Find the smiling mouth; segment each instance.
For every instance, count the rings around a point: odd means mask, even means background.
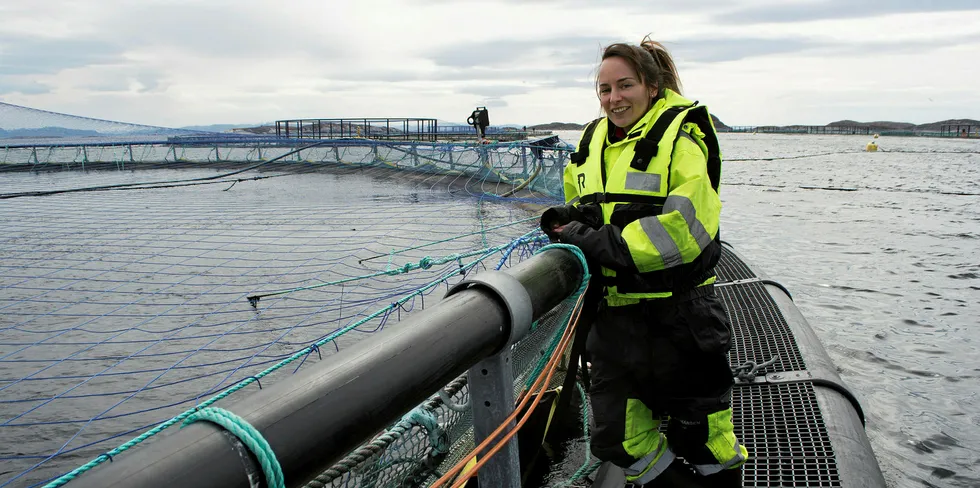
[[[619,114],[624,112],[630,107],[619,107],[611,110],[612,113],[615,114]]]

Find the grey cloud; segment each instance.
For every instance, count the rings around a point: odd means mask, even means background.
[[[477,67],[444,67],[433,72],[367,70],[363,71],[346,71],[327,74],[329,81],[358,82],[430,82],[434,83],[464,81],[481,82],[487,84],[494,81],[505,81],[511,84],[501,83],[493,84],[497,86],[510,86],[514,83],[527,83],[533,85],[547,84],[551,86],[580,86],[584,84],[590,86],[592,82],[578,80],[590,80],[594,73],[594,65],[532,68],[492,69]],[[329,91],[337,88],[326,82],[319,88]]]
[[[53,74],[65,69],[85,66],[93,64],[110,64],[122,62],[122,47],[110,42],[84,39],[66,40],[31,38],[12,39],[8,37],[0,38],[0,75],[21,74]]]
[[[284,54],[306,53],[318,59],[334,59],[344,56],[344,51],[337,39],[328,39],[329,29],[322,32],[297,31],[284,24],[289,18],[266,19],[259,11],[233,4],[221,5],[206,4],[195,7],[192,12],[169,5],[143,3],[121,4],[106,11],[88,34],[68,39],[56,39],[0,34],[0,74],[53,74],[65,69],[92,65],[127,64],[131,62],[123,57],[125,52],[149,46],[168,46],[187,53],[206,57],[242,59],[278,57]],[[157,86],[155,79],[151,77],[139,79],[149,90]],[[256,77],[265,76],[274,77],[276,73],[256,73]]]
[[[895,13],[905,13],[980,10],[980,2],[973,0],[894,0],[882,1],[860,0],[820,0],[810,2],[800,3],[782,2],[764,6],[736,9],[730,12],[716,13],[713,17],[715,22],[722,24],[782,23],[830,19],[863,18]]]
[[[151,92],[156,90],[161,87],[161,80],[162,74],[146,70],[139,70],[134,73],[130,73],[128,69],[123,67],[114,70],[111,74],[103,77],[99,82],[77,85],[78,87],[100,92],[129,91],[132,80],[138,82],[142,87],[137,91],[142,92]]]
[[[511,3],[519,6],[536,5],[551,7],[558,9],[593,9],[598,7],[620,9],[625,13],[677,13],[715,11],[726,8],[731,4],[730,0],[701,0],[697,1],[683,0],[659,0],[655,2],[648,2],[633,0],[604,0],[598,3],[594,0],[497,0],[501,3]],[[414,0],[414,3],[422,5],[463,3],[470,0]]]
[[[518,61],[530,59],[545,61],[558,65],[569,65],[595,63],[601,52],[601,46],[613,41],[597,37],[582,36],[584,37],[566,37],[543,40],[504,40],[483,42],[457,43],[448,48],[435,52],[428,58],[441,66],[464,68],[481,67],[505,67]]]
[[[457,93],[478,95],[489,98],[498,98],[506,96],[524,94],[532,91],[533,87],[528,86],[510,85],[478,85],[463,87],[457,90]]]
[[[489,108],[500,108],[509,106],[509,104],[504,100],[500,98],[490,97],[492,98],[487,98],[480,102],[480,106],[483,106]]]
[[[25,81],[19,81],[10,77],[0,76],[0,94],[19,93],[26,95],[34,95],[47,93],[51,92],[51,87],[33,80]]]
[[[715,38],[688,40],[665,44],[678,63],[708,63],[734,61],[754,57],[775,54],[798,53],[803,56],[811,55],[834,56],[861,54],[907,53],[920,52],[946,46],[980,42],[980,34],[975,35],[956,36],[943,39],[907,41],[900,39],[888,42],[834,42],[830,41],[788,37],[767,39],[755,38]]]
[[[721,38],[717,39],[702,39],[682,41],[675,43],[664,43],[677,62],[686,62],[707,63],[733,61],[750,57],[803,51],[817,47],[816,43],[807,40],[786,38],[774,39],[740,38]]]
[[[344,51],[340,39],[330,39],[328,27],[321,31],[300,30],[286,24],[288,17],[270,17],[247,3],[212,2],[196,5],[191,13],[166,3],[152,4],[140,2],[116,9],[105,21],[104,25],[111,26],[106,35],[128,43],[145,44],[164,44],[179,47],[184,50],[211,57],[240,58],[279,56],[286,54],[307,53],[322,58],[338,58]],[[172,32],[166,39],[160,39],[161,32]]]

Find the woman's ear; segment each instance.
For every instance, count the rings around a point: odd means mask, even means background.
[[[658,93],[659,92],[658,87],[649,87],[648,89],[650,93],[650,97],[651,99],[655,99],[657,97]]]

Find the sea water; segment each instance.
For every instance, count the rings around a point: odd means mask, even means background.
[[[356,259],[476,230],[465,242],[440,247],[443,252],[460,252],[485,245],[479,229],[528,217],[522,210],[497,203],[480,203],[467,191],[451,194],[444,184],[400,186],[392,179],[316,173],[241,183],[227,189],[210,185],[148,190],[70,194],[0,200],[0,339],[4,344],[0,399],[60,397],[13,421],[27,410],[22,403],[0,403],[0,485],[26,486],[69,470],[137,434],[139,429],[99,446],[101,450],[82,450],[54,459],[38,471],[10,483],[11,478],[80,431],[69,448],[119,432],[120,421],[134,430],[152,421],[135,422],[139,409],[229,385],[231,374],[208,377],[204,388],[193,380],[197,372],[246,355],[255,357],[236,374],[251,374],[335,328],[337,319],[367,314],[364,302],[377,302],[417,284],[396,276],[345,290],[339,309],[323,289],[281,300],[267,299],[259,315],[244,300],[245,294],[361,274],[403,261],[386,255],[368,269]],[[877,154],[862,151],[869,137],[723,134],[722,237],[759,270],[786,286],[866,411],[868,435],[890,487],[980,485],[980,350],[980,140],[881,137]],[[0,174],[0,192],[209,176],[214,170],[143,172]],[[133,399],[89,424],[77,423],[78,412],[86,408],[98,414],[121,399],[98,394],[140,390]],[[10,382],[10,378],[66,378],[55,390],[29,391],[45,382]],[[125,374],[98,377],[80,386],[76,377],[85,368]],[[513,237],[534,227],[533,223],[497,237]],[[575,142],[579,133],[561,132],[562,139]],[[364,300],[346,300],[357,289]],[[167,382],[168,388],[139,388]],[[406,255],[417,260],[427,249]]]
[[[819,337],[843,379],[861,400],[872,446],[890,487],[951,486],[980,487],[980,310],[980,140],[903,137],[879,137],[879,153],[864,152],[869,136],[720,134],[723,155],[721,236],[758,269],[786,287]],[[577,144],[579,132],[561,132],[563,139]]]

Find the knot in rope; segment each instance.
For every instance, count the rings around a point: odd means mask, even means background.
[[[186,426],[196,421],[203,420],[217,425],[232,433],[253,453],[260,464],[265,475],[267,485],[271,488],[285,488],[284,478],[281,467],[271,447],[258,431],[245,420],[231,412],[217,407],[208,407],[195,412],[184,420],[182,427]]]
[[[419,265],[418,266],[422,269],[427,269],[431,268],[432,264],[432,260],[430,256],[425,256],[419,261]]]
[[[449,449],[449,437],[447,432],[439,425],[437,416],[430,410],[417,407],[406,416],[409,423],[420,426],[427,431],[430,443],[434,451],[441,453],[448,453]]]
[[[733,376],[738,379],[745,382],[753,382],[758,372],[763,369],[774,364],[779,359],[778,355],[774,355],[772,358],[762,363],[757,364],[753,361],[749,360],[738,366],[733,369]]]

